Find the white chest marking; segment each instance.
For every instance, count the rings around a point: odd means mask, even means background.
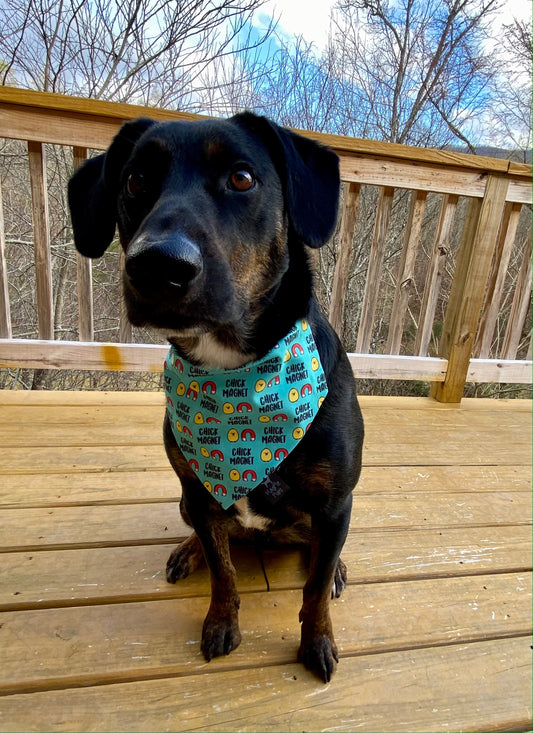
[[[235,507],[237,511],[237,515],[236,517],[242,526],[246,528],[266,531],[271,521],[270,519],[254,513],[251,509],[247,497],[242,497],[235,502]]]

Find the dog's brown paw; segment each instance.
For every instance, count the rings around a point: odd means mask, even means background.
[[[218,616],[209,613],[205,620],[203,628],[201,648],[205,658],[208,662],[215,657],[229,654],[233,650],[238,647],[241,641],[241,636],[237,618],[233,616],[226,617]]]
[[[186,578],[189,574],[196,570],[203,560],[203,552],[199,540],[194,532],[172,552],[167,562],[166,571],[166,578],[169,583],[176,583],[178,580]]]
[[[338,598],[342,593],[346,585],[347,581],[347,569],[345,563],[339,558],[333,581],[331,594],[331,598]]]
[[[317,636],[307,643],[302,642],[298,654],[298,661],[304,664],[307,669],[314,673],[325,683],[329,682],[336,668],[338,660],[338,654],[336,646],[333,640],[327,636]]]

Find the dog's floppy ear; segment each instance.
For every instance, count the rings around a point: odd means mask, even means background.
[[[322,247],[332,235],[336,224],[340,187],[339,162],[338,156],[330,149],[316,142],[277,125],[268,119],[249,112],[245,112],[234,116],[234,121],[261,136],[274,155],[274,160],[283,184],[288,216],[294,234],[307,245],[314,248]]]
[[[87,257],[96,258],[101,257],[114,238],[117,219],[117,199],[121,172],[139,138],[155,121],[145,118],[140,118],[123,124],[119,132],[115,137],[106,153],[86,161],[74,174],[68,183],[68,198],[74,236],[75,246],[79,252]]]

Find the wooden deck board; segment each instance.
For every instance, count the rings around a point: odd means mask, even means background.
[[[188,532],[178,513],[179,483],[169,469],[161,443],[162,395],[131,393],[6,393],[0,393],[0,638],[3,650],[0,671],[0,730],[262,731],[364,731],[531,730],[531,406],[529,402],[465,400],[459,409],[418,398],[361,398],[367,430],[363,475],[355,497],[351,526],[343,554],[350,580],[343,596],[332,604],[332,616],[341,659],[332,683],[325,686],[294,662],[300,633],[297,617],[306,570],[301,551],[265,551],[263,561],[271,589],[269,593],[257,553],[240,547],[233,552],[241,595],[242,645],[230,656],[205,664],[199,649],[200,628],[208,605],[209,583],[205,567],[174,586],[164,580],[164,564],[175,540]]]

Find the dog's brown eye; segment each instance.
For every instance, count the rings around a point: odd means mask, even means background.
[[[236,191],[243,192],[252,189],[255,185],[255,178],[248,170],[239,170],[232,173],[229,179],[229,187]]]
[[[137,196],[145,191],[146,183],[145,176],[141,173],[137,172],[130,174],[127,180],[126,186],[128,194],[133,197]]]

